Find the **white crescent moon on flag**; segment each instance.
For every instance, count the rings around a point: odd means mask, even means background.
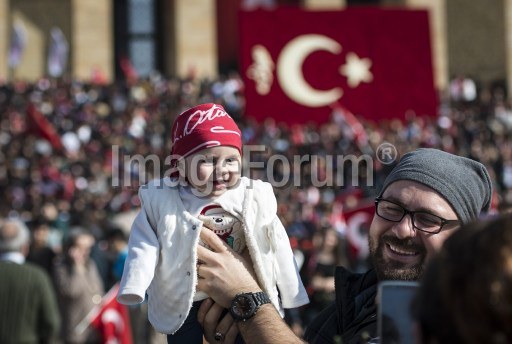
[[[355,247],[359,249],[358,257],[362,258],[366,258],[369,254],[368,241],[368,237],[364,234],[359,231],[360,226],[370,220],[370,215],[365,212],[358,212],[350,217],[347,224],[347,238]]]
[[[124,323],[120,313],[117,310],[113,309],[107,309],[103,314],[101,319],[104,324],[111,323],[113,323],[117,331],[122,331],[124,326]]]
[[[316,51],[327,51],[334,54],[339,54],[342,49],[341,45],[334,40],[323,35],[313,34],[307,34],[295,38],[288,43],[282,50],[278,58],[277,65],[277,78],[282,89],[289,98],[302,105],[312,107],[320,107],[332,104],[340,98],[343,94],[343,90],[338,87],[327,90],[319,90],[314,88],[304,79],[303,75],[302,66],[306,58],[312,53]]]

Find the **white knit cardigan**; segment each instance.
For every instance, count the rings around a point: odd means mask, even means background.
[[[129,242],[129,252],[125,265],[118,297],[119,302],[130,305],[140,303],[148,295],[148,316],[151,323],[157,331],[169,334],[176,332],[182,325],[191,309],[197,283],[196,269],[197,253],[197,245],[202,222],[185,209],[180,197],[178,187],[169,186],[161,179],[140,187],[141,210],[132,226]],[[277,205],[272,186],[268,183],[242,177],[238,187],[225,193],[220,199],[219,204],[227,211],[242,219],[247,246],[261,287],[269,296],[276,309],[283,315],[283,308],[295,308],[310,302],[301,281],[285,229],[276,214]]]

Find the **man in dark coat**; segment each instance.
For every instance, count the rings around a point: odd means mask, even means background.
[[[25,256],[28,252],[29,242],[29,232],[24,223],[18,220],[0,220],[0,274],[1,278],[0,287],[0,343],[51,343],[56,341],[60,326],[60,317],[55,294],[50,278],[46,272],[41,268],[25,261]]]

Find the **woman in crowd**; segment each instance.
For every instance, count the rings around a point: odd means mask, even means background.
[[[82,331],[80,324],[92,309],[96,305],[100,303],[104,292],[103,285],[95,263],[90,257],[90,250],[95,241],[94,237],[88,232],[81,228],[74,227],[70,231],[65,240],[62,254],[58,259],[54,268],[54,278],[58,301],[62,317],[62,331],[61,338],[66,343],[94,343],[99,342],[97,334],[90,326]]]

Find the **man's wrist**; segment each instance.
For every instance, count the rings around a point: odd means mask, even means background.
[[[233,299],[230,308],[230,312],[232,316],[235,321],[246,321],[251,318],[257,313],[261,306],[272,303],[269,297],[266,293],[262,291],[257,292],[246,292],[237,294]]]
[[[265,317],[265,312],[268,316],[268,312],[276,313],[277,315],[277,312],[274,306],[270,303],[271,304],[265,304],[260,306],[259,310],[250,318],[244,321],[235,321],[235,323],[238,327],[241,330],[245,328],[249,328],[256,322],[257,322],[261,321],[261,317]],[[280,315],[279,318],[281,318]]]

